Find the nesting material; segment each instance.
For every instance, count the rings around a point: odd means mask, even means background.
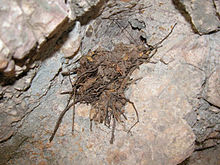
[[[75,115],[75,104],[77,103],[90,104],[92,108],[91,107],[90,114],[90,128],[92,131],[92,122],[104,123],[107,127],[112,128],[112,136],[110,142],[112,144],[114,140],[114,133],[117,122],[122,122],[127,119],[126,114],[123,108],[127,102],[128,103],[131,104],[136,114],[136,121],[133,125],[128,131],[128,132],[139,122],[138,111],[135,106],[135,104],[125,97],[125,91],[130,84],[135,81],[131,79],[131,75],[135,69],[137,69],[141,64],[145,63],[150,62],[150,60],[156,52],[161,43],[172,33],[173,27],[168,35],[162,40],[153,46],[146,44],[141,46],[120,44],[116,45],[114,51],[107,51],[100,48],[93,52],[91,52],[87,55],[82,57],[80,60],[80,67],[75,70],[77,74],[77,78],[73,84],[71,92],[65,92],[71,95],[67,106],[60,115],[57,122],[53,133],[49,140],[52,141],[65,113],[73,106],[73,110]],[[72,133],[74,130],[74,114],[73,117],[73,122]],[[69,102],[72,100],[72,103]]]

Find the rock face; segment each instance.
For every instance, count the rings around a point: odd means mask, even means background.
[[[217,0],[216,1],[210,0],[202,1],[184,0],[178,0],[179,4],[180,2],[187,13],[188,13],[193,25],[195,26],[195,28],[199,34],[206,34],[220,30],[220,19],[219,14],[220,16],[219,7],[219,1]]]
[[[35,62],[36,58],[42,59],[49,55],[53,52],[56,42],[67,29],[73,25],[75,19],[83,18],[84,22],[86,22],[90,16],[89,15],[94,14],[94,12],[90,12],[95,10],[98,15],[105,1],[104,0],[88,1],[69,1],[65,4],[65,0],[58,0],[52,1],[42,0],[40,1],[36,0],[26,1],[28,0],[6,1],[1,1],[2,6],[0,10],[1,14],[0,19],[1,23],[0,28],[0,76],[7,76],[12,77],[17,76],[24,72],[29,70],[31,66],[30,65]],[[75,43],[79,45],[81,39],[80,38]],[[100,9],[96,10],[96,8],[100,8]]]
[[[215,43],[218,43],[212,38],[218,38],[220,34],[216,33],[208,37],[204,36],[199,37],[197,36],[191,36],[177,42],[169,51],[172,55],[172,62],[175,67],[174,59],[179,59],[184,66],[191,66],[195,70],[190,73],[187,69],[177,69],[184,74],[184,80],[187,76],[185,74],[195,75],[187,80],[189,84],[178,81],[178,85],[182,86],[181,89],[183,89],[186,87],[191,90],[181,90],[188,99],[187,99],[194,110],[190,112],[184,117],[189,124],[193,129],[196,136],[196,150],[200,150],[218,145],[219,143],[218,136],[219,138],[219,130],[220,126],[218,121],[220,120],[220,112],[218,104],[219,96],[218,90],[219,82],[219,73],[218,68],[220,65],[220,59],[218,53],[220,49],[219,45]],[[179,80],[183,80],[180,77]],[[167,56],[165,59],[167,60]]]
[[[218,66],[213,72],[210,76],[207,81],[208,81],[207,84],[207,90],[206,97],[207,101],[214,105],[215,106],[219,108],[220,108],[220,101],[219,103],[220,97],[220,90],[219,92],[220,88],[220,67]]]
[[[32,15],[38,18],[33,19],[37,28],[33,32],[39,31],[36,41],[45,52],[49,46],[44,41],[44,36],[59,36],[63,30],[70,26],[73,28],[68,35],[64,36],[57,44],[60,49],[51,55],[47,51],[48,57],[29,66],[30,71],[12,85],[0,86],[0,164],[102,164],[149,164],[153,165],[163,164],[176,165],[191,155],[194,149],[200,150],[215,146],[220,143],[219,138],[219,91],[219,68],[220,36],[219,32],[208,35],[201,36],[194,34],[189,24],[169,0],[161,1],[140,0],[98,1],[66,1],[41,1],[33,2],[33,6],[38,6]],[[59,94],[72,89],[67,73],[71,73],[70,78],[74,81],[74,69],[78,64],[78,58],[99,47],[111,50],[120,42],[141,44],[139,38],[143,33],[148,43],[152,45],[164,38],[176,21],[178,23],[172,34],[162,45],[149,64],[144,64],[131,75],[135,81],[126,92],[127,98],[133,101],[138,110],[140,121],[132,130],[132,135],[126,132],[136,120],[136,115],[131,105],[126,105],[125,110],[128,120],[123,124],[116,126],[114,145],[110,145],[111,130],[103,125],[94,124],[92,133],[90,132],[89,105],[77,105],[75,119],[75,134],[71,135],[72,110],[67,113],[53,141],[49,143],[48,141],[59,115],[65,107],[70,96]],[[10,74],[12,69],[23,71],[26,65],[18,65],[18,59],[12,60],[13,54],[0,56],[1,70]],[[32,4],[32,1],[17,3],[17,1],[4,1],[5,5],[14,4],[23,13],[29,9],[27,4]],[[58,39],[52,37],[55,44]],[[73,24],[74,19],[78,19],[77,23]],[[70,49],[70,45],[74,45],[74,49]],[[39,27],[41,24],[46,30]],[[64,22],[69,19],[71,23]],[[28,59],[28,54],[23,57]],[[43,36],[38,29],[42,30]],[[194,146],[195,140],[198,145]],[[132,29],[131,25],[137,27]],[[52,14],[56,14],[57,18]]]
[[[80,24],[81,23],[77,21],[75,25],[75,27],[68,35],[66,40],[62,46],[61,47],[62,52],[64,55],[64,57],[72,57],[76,54],[79,49],[81,42],[80,29],[81,29]]]
[[[209,149],[198,152],[193,153],[191,157],[185,161],[186,164],[193,165],[208,165],[206,164],[214,165],[218,165],[220,162],[220,146],[215,146],[217,147],[209,148]]]
[[[24,0],[20,1],[5,1],[1,1],[2,6],[0,10],[1,10],[1,15],[0,19],[2,23],[1,22],[0,29],[0,60],[0,68],[1,72],[3,72],[5,76],[12,76],[17,75],[28,69],[25,65],[29,65],[28,64],[30,60],[26,60],[34,55],[36,56],[36,52],[40,50],[43,44],[54,38],[54,34],[59,34],[60,29],[59,27],[65,28],[67,21],[67,7],[60,2],[62,1],[34,1],[36,0],[28,1]],[[14,62],[14,60],[19,62]]]

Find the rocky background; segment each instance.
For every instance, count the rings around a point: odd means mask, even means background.
[[[180,164],[194,165],[201,164],[220,165],[220,108],[220,31],[220,22],[219,18],[220,2],[216,0],[199,1],[183,0],[174,1],[168,0],[137,0],[76,0],[72,1],[54,0],[1,0],[0,15],[0,150],[0,164],[40,164],[148,164],[154,165],[165,164],[173,165]],[[94,125],[93,131],[89,132],[89,105],[76,105],[75,134],[71,134],[72,114],[70,110],[65,117],[52,143],[47,142],[53,131],[57,118],[67,103],[69,95],[60,95],[61,92],[71,90],[71,86],[67,74],[78,65],[77,61],[80,57],[101,46],[107,50],[113,50],[115,45],[121,42],[129,44],[141,44],[140,37],[152,45],[156,43],[168,34],[171,28],[176,22],[177,24],[172,34],[163,44],[150,63],[144,64],[133,73],[133,77],[139,80],[127,90],[127,97],[134,102],[138,110],[140,118],[140,123],[132,129],[132,134],[127,134],[125,130],[135,122],[135,114],[131,106],[127,105],[125,109],[129,120],[123,125],[117,125],[114,144],[110,145],[111,130],[101,125]],[[70,78],[74,80],[76,75],[72,74]]]

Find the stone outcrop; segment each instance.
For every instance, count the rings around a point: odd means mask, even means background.
[[[28,71],[33,63],[35,63],[36,59],[43,59],[51,54],[54,50],[55,45],[57,41],[65,31],[73,25],[74,20],[82,18],[85,23],[92,13],[94,17],[94,13],[99,14],[103,5],[105,1],[104,0],[88,1],[68,1],[66,4],[64,0],[47,1],[45,0],[40,1],[36,0],[26,1],[28,0],[16,1],[11,0],[7,1],[3,0],[2,2],[0,21],[2,22],[0,26],[0,71],[1,77],[11,77],[18,76],[23,73]],[[76,45],[80,43],[80,39],[77,39]]]
[[[220,29],[220,15],[219,8],[220,4],[218,0],[209,0],[203,1],[183,0],[178,0],[178,1],[181,5],[182,10],[185,10],[190,18],[190,20],[194,27],[194,30],[198,32],[200,34],[207,34],[213,32],[219,31]]]
[[[193,153],[191,157],[189,158],[182,164],[181,165],[189,164],[190,165],[208,165],[206,164],[214,165],[218,165],[220,161],[220,157],[219,155],[220,151],[220,147],[218,144],[218,146],[211,148],[209,148],[205,150]]]
[[[208,76],[207,82],[208,80],[207,85],[207,89],[206,98],[208,102],[219,108],[220,108],[220,101],[219,103],[220,97],[220,68],[218,65],[217,67],[213,72],[213,74],[212,72],[209,78]]]
[[[34,62],[30,59],[37,54],[45,43],[50,41],[54,37],[58,39],[60,35],[61,28],[65,29],[69,26],[65,25],[68,23],[67,10],[68,9],[63,3],[63,1],[28,1],[24,0],[20,1],[13,1],[1,1],[1,14],[0,21],[1,19],[0,32],[0,70],[4,76],[13,76],[21,74],[23,71],[27,71],[31,62]],[[52,47],[55,43],[50,43]],[[46,52],[45,54],[41,56],[47,56]],[[51,49],[51,47],[47,47],[47,49]]]

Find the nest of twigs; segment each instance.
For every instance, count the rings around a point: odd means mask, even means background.
[[[77,77],[72,87],[72,91],[68,92],[70,96],[69,102],[67,106],[60,115],[57,122],[53,133],[49,140],[52,141],[65,113],[72,107],[75,115],[75,103],[85,103],[91,105],[90,116],[90,129],[92,129],[92,121],[103,123],[110,128],[112,123],[112,136],[110,142],[112,145],[114,138],[114,134],[116,122],[121,122],[128,119],[123,108],[127,102],[132,105],[135,112],[137,120],[129,130],[130,131],[139,121],[138,112],[135,106],[135,104],[125,97],[125,91],[132,82],[131,75],[135,69],[139,67],[142,63],[150,62],[151,57],[156,53],[157,49],[162,42],[172,33],[173,27],[171,32],[162,40],[153,46],[147,44],[139,46],[131,45],[119,44],[115,47],[113,51],[107,51],[100,48],[93,52],[91,52],[87,55],[82,57],[80,60],[80,67],[75,70]],[[74,114],[73,117],[73,126],[72,131],[74,131]],[[70,100],[73,102],[70,105]]]

